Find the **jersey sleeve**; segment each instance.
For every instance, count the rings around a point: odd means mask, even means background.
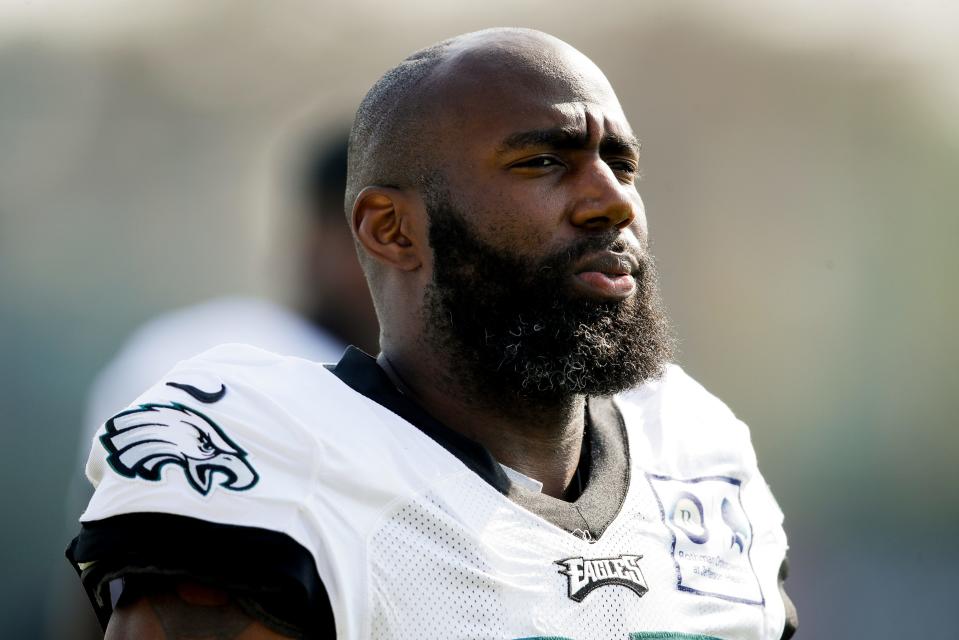
[[[86,469],[95,492],[81,519],[81,531],[66,553],[78,572],[102,623],[106,624],[126,581],[149,576],[194,578],[254,598],[274,622],[299,624],[307,611],[329,612],[329,600],[317,570],[303,506],[316,474],[316,447],[308,430],[255,388],[255,372],[271,362],[248,352],[235,352],[223,347],[178,365],[125,410],[107,420],[94,437]],[[311,614],[314,621],[325,617]]]

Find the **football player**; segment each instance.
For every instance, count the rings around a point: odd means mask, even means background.
[[[606,77],[585,55],[550,35],[523,29],[493,29],[453,38],[413,54],[378,80],[359,106],[351,135],[347,196],[348,216],[380,321],[380,354],[375,358],[353,348],[330,367],[238,345],[221,346],[180,364],[101,429],[86,470],[97,488],[69,552],[111,638],[234,637],[766,640],[791,637],[795,612],[781,589],[786,549],[781,513],[758,469],[746,427],[720,402],[669,361],[671,339],[657,293],[643,204],[635,186],[640,148]]]

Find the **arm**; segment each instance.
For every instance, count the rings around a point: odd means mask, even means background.
[[[317,458],[300,424],[280,414],[263,413],[263,395],[251,388],[241,392],[227,375],[243,356],[237,355],[222,372],[219,363],[199,357],[181,364],[128,408],[107,421],[94,440],[86,471],[96,490],[82,518],[80,531],[67,553],[109,638],[159,637],[222,638],[292,637],[321,634],[333,626],[332,609],[317,568],[313,547],[306,547],[299,539],[313,540],[303,519]],[[192,600],[179,582],[219,587],[222,601]],[[199,400],[192,392],[168,383],[201,379],[206,381],[201,388],[212,395]],[[172,625],[182,619],[207,623],[201,634]],[[237,616],[247,624],[231,623]]]
[[[130,598],[132,602],[126,603],[121,599],[111,617],[104,640],[142,639],[147,640],[170,640],[203,637],[218,640],[271,640],[303,637],[299,634],[290,635],[272,629],[249,613],[240,599],[236,598],[226,591],[189,582],[183,582],[150,590],[146,593]]]

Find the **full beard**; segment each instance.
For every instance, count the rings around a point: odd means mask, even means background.
[[[620,392],[661,375],[672,354],[672,337],[656,284],[656,273],[650,257],[641,256],[635,294],[624,300],[595,300],[570,292],[572,265],[584,255],[601,250],[623,251],[626,247],[617,237],[619,231],[589,236],[563,250],[534,261],[494,247],[480,240],[446,196],[429,198],[429,238],[434,254],[434,274],[425,296],[427,339],[447,353],[453,367],[455,381],[483,404],[530,408],[568,402],[577,395],[604,396]]]

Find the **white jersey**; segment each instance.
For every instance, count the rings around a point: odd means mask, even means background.
[[[90,498],[90,488],[83,471],[94,435],[109,417],[128,406],[129,402],[178,362],[224,343],[247,343],[279,354],[292,355],[320,362],[335,361],[347,346],[330,333],[291,310],[268,300],[232,296],[214,298],[186,307],[163,313],[141,326],[128,338],[114,358],[98,373],[89,391],[78,450],[66,497],[66,513],[69,523],[73,523]]]
[[[261,574],[264,563],[291,564],[296,551],[278,550],[287,539],[310,566],[280,572],[307,598],[328,598],[338,639],[594,639],[779,640],[786,617],[777,578],[786,550],[781,513],[758,470],[747,429],[726,407],[673,365],[661,379],[611,399],[591,400],[588,405],[589,478],[580,497],[571,504],[537,492],[534,483],[513,481],[484,448],[444,427],[395,389],[371,357],[351,349],[334,369],[240,345],[226,345],[180,364],[125,412],[109,420],[99,433],[86,469],[97,490],[82,518],[84,530],[74,547],[74,561],[90,575],[109,562],[112,540],[146,559],[138,571],[181,557],[162,548],[181,531],[214,539],[192,541],[210,557],[227,548],[216,567],[231,562]],[[99,587],[124,572],[115,564],[98,574]]]
[[[248,297],[219,297],[161,314],[140,327],[131,335],[111,362],[98,373],[90,390],[83,436],[88,437],[109,417],[125,407],[131,400],[178,362],[223,343],[239,343],[250,344],[276,353],[325,362],[337,359],[346,347],[341,341],[290,309],[267,300]]]

